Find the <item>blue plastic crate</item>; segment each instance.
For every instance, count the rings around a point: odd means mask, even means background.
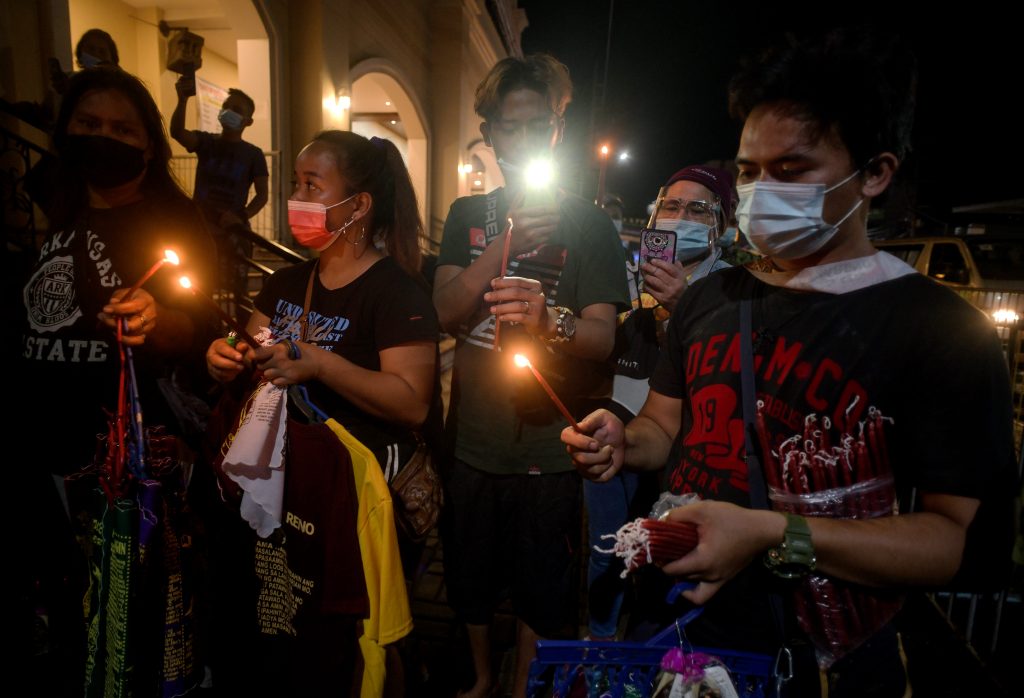
[[[550,695],[557,698],[567,698],[578,676],[588,673],[591,678],[603,677],[608,685],[607,692],[614,698],[628,696],[649,696],[660,667],[661,659],[670,647],[636,643],[620,643],[573,641],[539,641],[537,647],[537,654],[531,666],[527,694],[534,697],[544,696],[547,688],[551,689]],[[772,671],[774,660],[772,656],[694,646],[693,650],[719,658],[729,670],[740,696],[744,698],[772,698],[774,694]]]
[[[694,609],[645,643],[569,641],[538,641],[536,656],[531,665],[527,691],[531,698],[546,696],[549,686],[551,698],[568,698],[575,682],[583,675],[590,684],[597,679],[607,686],[602,694],[617,698],[649,696],[660,668],[661,661],[668,649],[683,644],[688,652],[698,652],[718,658],[728,668],[740,698],[775,698],[773,671],[775,658],[767,655],[721,649],[693,647],[686,642],[681,629],[700,614],[702,609]],[[669,601],[675,600],[684,584],[670,592]]]

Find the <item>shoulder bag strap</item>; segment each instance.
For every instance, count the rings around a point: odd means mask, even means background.
[[[744,417],[745,459],[747,465],[749,494],[752,508],[770,509],[763,469],[755,444],[755,378],[752,341],[752,304],[749,298],[740,301],[740,345],[742,404]],[[780,642],[780,646],[773,671],[776,682],[776,698],[781,698],[784,684],[792,677],[793,661],[785,624],[782,599],[778,593],[771,592],[768,597]]]
[[[306,343],[308,335],[308,315],[311,302],[311,298],[315,279],[318,269],[319,261],[317,260],[313,265],[307,284],[303,305],[303,313],[300,320],[301,330],[300,340]]]
[[[750,500],[752,508],[770,509],[766,491],[766,482],[758,453],[755,447],[755,376],[753,363],[752,332],[752,315],[751,300],[745,299],[740,302],[740,338],[742,405],[744,418],[745,458],[748,470],[748,480]]]

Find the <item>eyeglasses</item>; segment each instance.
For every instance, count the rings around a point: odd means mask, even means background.
[[[512,137],[523,132],[528,138],[547,138],[558,127],[559,121],[557,116],[553,114],[546,118],[542,117],[525,122],[498,119],[490,123],[493,130],[502,135]]]
[[[661,201],[660,211],[670,217],[688,217],[697,218],[711,216],[717,211],[718,204],[702,200],[688,200],[677,198],[666,198]]]

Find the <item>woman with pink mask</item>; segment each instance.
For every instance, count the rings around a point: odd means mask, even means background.
[[[328,687],[335,694],[349,694],[357,652],[363,654],[363,695],[383,681],[384,648],[412,629],[386,484],[417,448],[417,433],[429,437],[430,424],[440,425],[440,402],[437,389],[437,318],[420,275],[418,239],[422,232],[414,191],[400,154],[391,141],[328,130],[316,136],[296,157],[294,191],[288,204],[290,228],[297,242],[320,254],[314,259],[276,272],[264,285],[247,326],[252,336],[269,327],[271,340],[261,348],[216,339],[207,350],[207,369],[216,380],[226,383],[255,368],[275,387],[303,386],[308,393],[300,398],[289,390],[283,509],[279,527],[266,540],[256,539],[257,577],[261,556],[283,560],[288,571],[281,606],[264,602],[274,590],[265,575],[260,579],[259,600],[244,611],[259,624],[259,638],[278,659],[237,675],[229,672],[228,684],[257,680],[258,684],[315,696]],[[312,405],[319,417],[304,420],[300,404]],[[295,487],[307,492],[296,500]],[[371,543],[380,554],[365,552]]]

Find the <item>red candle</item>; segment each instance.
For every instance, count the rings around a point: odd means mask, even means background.
[[[131,286],[127,294],[120,301],[128,301],[140,287],[161,268],[164,264],[169,263],[175,265],[179,265],[179,256],[172,250],[168,249],[164,251],[164,257],[156,262],[142,277]]]
[[[250,334],[231,317],[218,306],[216,302],[193,285],[190,279],[186,276],[183,276],[178,280],[182,287],[191,290],[195,297],[201,300],[216,313],[221,320],[237,333],[237,335],[247,343],[251,348],[255,349],[260,346]]]
[[[504,277],[506,272],[510,253],[510,249],[512,229],[513,224],[511,218],[509,218],[505,229],[505,235],[502,260],[500,270],[501,277]],[[494,342],[495,349],[499,344],[500,329],[501,323],[495,317]]]
[[[535,368],[526,356],[519,354],[514,355],[514,363],[520,367],[528,367],[557,408],[573,428],[578,432],[582,433],[580,426],[544,378]]]

